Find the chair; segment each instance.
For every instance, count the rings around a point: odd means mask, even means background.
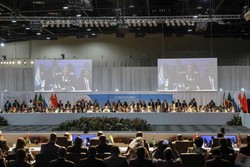
[[[96,158],[104,159],[112,155],[110,154],[112,153],[106,152],[104,153],[98,153],[96,154]]]
[[[75,163],[76,166],[78,166],[78,164],[81,158],[82,159],[87,157],[86,153],[69,153],[66,155],[66,159],[71,161]]]
[[[57,137],[57,139],[56,143],[60,146],[62,146],[66,148],[68,147],[68,139],[65,137]]]
[[[54,154],[39,154],[41,153],[35,155],[36,162],[35,165],[35,167],[48,167],[50,165],[50,161],[54,160],[58,158],[58,155]]]
[[[8,167],[10,162],[14,160],[16,160],[16,154],[14,153],[8,153],[6,157],[7,167]]]
[[[201,155],[193,153],[181,153],[182,164],[183,166],[181,167],[203,167],[205,163],[204,156],[205,155]]]
[[[186,153],[188,148],[189,147],[193,147],[193,142],[191,141],[176,141],[175,143],[175,147],[176,151],[180,154],[182,153]]]

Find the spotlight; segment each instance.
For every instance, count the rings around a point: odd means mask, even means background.
[[[177,20],[176,21],[177,26],[180,26],[180,22],[181,21]]]
[[[1,43],[1,47],[4,47],[5,45],[2,41]]]
[[[167,26],[167,27],[171,27],[170,26],[169,20],[166,20],[165,22]]]
[[[104,24],[106,27],[109,27],[109,25],[107,21],[105,21]]]
[[[48,40],[52,39],[50,37],[46,37],[47,41]]]
[[[95,27],[99,27],[99,25],[97,21],[94,21],[94,23]]]
[[[145,27],[147,26],[145,21],[143,19],[142,24],[142,26]]]
[[[84,26],[87,27],[88,27],[88,25],[87,21],[84,21]]]
[[[130,26],[131,28],[131,24],[129,20],[126,21],[126,22],[129,28]]]
[[[15,64],[15,62],[16,61],[12,60],[12,64]]]
[[[23,63],[25,66],[27,64],[26,60],[24,60]]]
[[[186,24],[184,20],[182,20],[180,21],[183,26],[186,26]]]
[[[223,89],[221,88],[218,90],[221,92],[223,92]]]
[[[67,10],[69,7],[66,5],[64,5],[63,8],[65,10]]]
[[[245,89],[243,88],[241,88],[241,91],[245,91]]]
[[[92,27],[94,26],[92,21],[89,21],[89,26]]]
[[[69,28],[70,26],[70,21],[68,19],[66,22],[67,27]]]
[[[170,22],[171,26],[175,26],[175,24],[173,20],[170,20]]]
[[[141,27],[141,23],[140,20],[137,20],[137,24],[140,28]]]
[[[147,21],[147,22],[150,28],[151,26],[152,28],[152,24],[151,21]]]
[[[32,64],[34,64],[34,61],[29,62]]]
[[[102,21],[99,21],[100,27],[104,27],[104,25]]]
[[[30,27],[27,27],[24,29],[29,30],[30,30]]]
[[[20,64],[21,64],[21,61],[19,59],[17,63]]]
[[[41,34],[41,32],[37,32],[36,35],[40,36]]]
[[[152,23],[154,26],[155,27],[157,27],[157,24],[155,20],[153,20]]]
[[[132,22],[133,27],[136,27],[136,23],[134,19]]]
[[[81,14],[79,13],[75,16],[77,17],[81,17]]]

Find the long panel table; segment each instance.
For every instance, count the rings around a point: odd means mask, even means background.
[[[231,120],[235,113],[4,113],[0,115],[9,121],[7,122],[11,125],[57,125],[65,121],[70,120],[77,119],[83,117],[107,117],[128,118],[140,118],[146,120],[149,124],[154,125],[226,125],[226,122]]]

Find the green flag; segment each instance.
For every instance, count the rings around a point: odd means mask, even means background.
[[[231,96],[229,92],[227,100],[228,104],[228,106],[229,108],[233,106],[233,101]]]
[[[43,107],[43,99],[41,93],[40,94],[38,100],[38,104],[42,104]]]
[[[37,95],[36,93],[33,101],[33,105],[37,105]]]

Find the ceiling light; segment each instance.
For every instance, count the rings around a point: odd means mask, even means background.
[[[33,4],[40,5],[42,5],[46,3],[43,1],[33,1]]]
[[[12,64],[15,64],[15,62],[16,61],[12,60]]]
[[[50,37],[46,37],[47,41],[48,40],[52,39]]]
[[[198,18],[198,16],[196,15],[194,16],[192,17],[194,18]]]
[[[180,26],[180,22],[181,21],[177,20],[176,21],[177,26]]]
[[[23,63],[25,66],[27,63],[25,59]]]
[[[77,14],[76,17],[81,17],[81,14]]]
[[[109,25],[107,21],[105,21],[104,24],[106,27],[109,27]]]
[[[170,20],[170,22],[171,26],[175,26],[175,24],[173,20]]]
[[[152,28],[152,24],[151,21],[147,21],[147,22],[150,28],[151,26]]]
[[[100,26],[103,27],[104,27],[104,25],[102,21],[99,21]]]
[[[171,27],[170,26],[169,20],[166,20],[165,22],[167,26],[167,27]]]
[[[180,21],[183,26],[186,26],[186,24],[184,20],[182,20]]]
[[[17,22],[16,19],[14,19],[10,22],[15,23]]]
[[[87,29],[87,31],[91,31],[91,29]]]
[[[30,27],[27,27],[24,29],[29,30],[30,30]]]
[[[1,43],[1,47],[4,47],[5,45],[2,41]]]
[[[37,32],[36,35],[38,35],[38,36],[42,34],[39,32]]]
[[[21,64],[21,61],[19,59],[17,63],[20,64]]]
[[[155,20],[152,21],[152,22],[155,27],[157,27],[157,24]]]
[[[63,6],[63,9],[66,10],[68,9],[68,6]]]
[[[29,62],[32,64],[34,64],[34,61]]]
[[[142,24],[142,26],[145,27],[147,26],[145,21],[143,19]]]
[[[192,29],[189,29],[186,31],[191,32],[192,32]]]
[[[94,21],[94,23],[95,27],[99,27],[99,25],[97,21]]]
[[[9,64],[12,64],[11,60],[10,62],[9,60]]]
[[[89,26],[92,27],[94,26],[92,22],[93,21],[89,21]]]

